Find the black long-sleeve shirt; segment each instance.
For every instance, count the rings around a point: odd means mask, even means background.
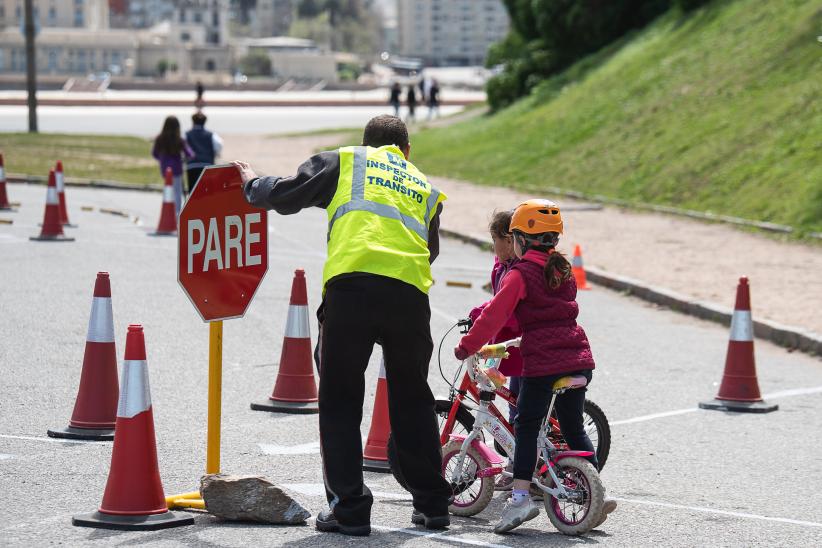
[[[254,206],[267,209],[274,209],[277,213],[285,215],[297,213],[302,209],[310,207],[327,208],[336,192],[340,173],[339,151],[319,152],[300,165],[296,174],[290,177],[282,177],[270,176],[253,179],[246,183],[244,189],[246,200]],[[428,236],[429,262],[433,262],[439,253],[439,227],[442,204],[439,205],[430,222]]]

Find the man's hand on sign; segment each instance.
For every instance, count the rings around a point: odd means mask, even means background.
[[[232,165],[236,166],[239,170],[243,184],[244,185],[249,181],[258,177],[249,164],[245,162],[239,161],[233,161]]]

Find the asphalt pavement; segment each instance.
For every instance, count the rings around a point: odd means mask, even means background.
[[[365,473],[367,483],[375,493],[372,536],[364,540],[316,532],[312,526],[284,527],[225,523],[198,511],[193,526],[148,533],[120,532],[72,527],[71,516],[96,510],[101,500],[110,461],[111,443],[64,443],[47,438],[46,430],[68,424],[78,386],[95,272],[110,271],[118,358],[122,359],[127,324],[144,324],[161,476],[167,494],[195,490],[204,469],[207,386],[208,330],[176,281],[176,239],[149,237],[160,213],[160,193],[69,188],[67,198],[75,243],[29,242],[42,220],[45,186],[9,184],[9,198],[22,204],[17,213],[0,212],[0,219],[13,219],[13,225],[0,224],[0,341],[0,544],[7,546],[62,544],[73,546],[320,546],[545,546],[579,544],[610,546],[822,546],[822,460],[822,360],[757,341],[757,366],[762,393],[781,409],[765,416],[697,410],[697,403],[716,395],[729,337],[726,328],[664,310],[601,288],[580,294],[580,321],[589,335],[597,365],[589,395],[609,416],[613,436],[611,454],[602,476],[610,496],[620,499],[620,507],[600,529],[582,538],[564,537],[553,529],[544,513],[507,537],[490,532],[503,501],[498,497],[476,518],[453,518],[450,530],[436,534],[410,524],[411,500],[389,475]],[[316,415],[285,415],[250,411],[250,402],[268,397],[276,377],[293,271],[306,269],[310,308],[318,305],[325,248],[325,211],[312,210],[288,217],[269,217],[270,269],[245,317],[224,322],[224,349],[222,469],[226,473],[261,474],[289,490],[314,514],[325,508]],[[489,296],[483,291],[492,261],[489,253],[446,239],[434,268],[436,283],[431,292],[432,332],[436,343],[458,318]],[[369,368],[362,434],[367,436],[380,356],[376,349]],[[450,373],[457,366],[450,352],[458,337],[452,333],[443,344],[443,368]],[[428,377],[436,394],[447,394],[447,386],[438,374],[436,354]],[[122,209],[128,218],[99,212],[99,207]],[[471,282],[471,289],[447,286],[447,281]]]

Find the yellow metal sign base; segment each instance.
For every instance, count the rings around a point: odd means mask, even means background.
[[[209,323],[209,362],[207,440],[206,474],[218,474],[220,470],[221,389],[222,367],[222,343],[223,321],[217,321]],[[166,497],[166,504],[169,509],[191,508],[205,510],[205,504],[199,491],[195,491]]]

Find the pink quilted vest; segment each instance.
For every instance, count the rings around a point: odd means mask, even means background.
[[[577,291],[576,284],[572,276],[554,290],[550,289],[544,279],[543,266],[528,260],[522,260],[512,267],[521,274],[526,285],[527,297],[517,305],[514,314],[523,332],[521,348],[523,362],[523,376],[529,377],[554,375],[595,368],[589,342],[583,328],[577,324],[578,305],[575,300]]]

